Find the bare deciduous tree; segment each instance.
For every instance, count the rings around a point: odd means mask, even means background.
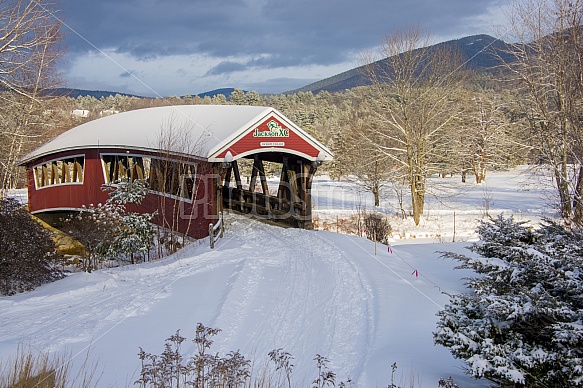
[[[210,201],[210,198],[198,198],[200,189],[206,190],[205,185],[212,184],[213,170],[203,170],[201,165],[192,160],[194,155],[199,155],[206,146],[205,142],[211,134],[206,131],[197,131],[196,122],[179,117],[185,114],[176,106],[176,116],[172,116],[161,129],[156,147],[162,151],[162,156],[152,160],[149,181],[150,188],[158,193],[157,197],[158,217],[168,234],[165,238],[165,244],[167,249],[172,252],[185,245],[189,231],[200,225],[193,225],[194,220],[204,215],[197,214],[199,202]],[[179,241],[179,224],[186,219],[186,229],[182,235],[182,241]],[[190,202],[191,207],[183,208],[185,202]]]
[[[510,40],[516,42],[509,51],[514,60],[506,62],[506,67],[512,72],[521,87],[522,95],[522,110],[527,115],[533,139],[543,164],[551,168],[559,200],[559,210],[565,220],[579,225],[583,224],[583,120],[583,83],[583,0],[529,0],[516,3],[510,15],[511,32]]]
[[[381,190],[391,176],[390,163],[385,153],[378,149],[378,144],[385,140],[372,129],[377,121],[373,109],[375,102],[368,88],[357,88],[351,92],[351,104],[346,107],[345,116],[340,128],[341,140],[337,137],[334,145],[335,159],[334,173],[342,172],[348,176],[357,179],[362,188],[374,195],[374,206],[379,206]],[[362,140],[366,135],[367,141]]]
[[[518,124],[512,123],[507,114],[507,108],[502,95],[482,91],[480,92],[468,92],[463,94],[462,115],[458,132],[459,136],[460,156],[463,170],[470,170],[474,173],[476,183],[482,183],[485,179],[488,170],[514,165],[520,157],[520,152],[526,149],[526,139],[517,140],[516,128]],[[466,172],[462,171],[462,178]]]
[[[57,85],[56,61],[62,56],[61,43],[60,22],[53,16],[57,5],[49,0],[40,0],[30,1],[24,0],[6,1],[0,0],[0,86],[2,90],[0,97],[0,107],[4,118],[0,124],[1,151],[0,162],[2,173],[0,177],[0,192],[3,197],[5,190],[15,186],[17,179],[17,161],[34,144],[34,140],[43,135],[47,130],[45,115],[48,111],[47,102],[53,98],[46,92]]]
[[[439,46],[429,48],[430,43],[429,38],[423,35],[419,28],[411,28],[386,37],[381,47],[381,56],[386,59],[382,62],[378,62],[369,54],[363,59],[366,75],[372,84],[377,103],[376,122],[370,129],[375,134],[373,143],[370,135],[363,136],[362,141],[372,144],[387,157],[387,168],[398,168],[406,177],[411,193],[414,222],[418,224],[424,209],[425,196],[427,191],[426,180],[429,174],[442,169],[437,162],[449,148],[443,142],[451,138],[443,135],[458,113],[452,100],[453,92],[460,85],[461,73],[457,54]]]

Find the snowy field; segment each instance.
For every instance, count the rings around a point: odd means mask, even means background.
[[[371,194],[358,192],[353,183],[335,182],[321,176],[314,181],[314,214],[323,230],[311,231],[281,228],[229,214],[225,236],[212,251],[205,244],[188,246],[174,255],[158,262],[72,275],[31,292],[10,297],[0,297],[0,357],[5,360],[21,345],[72,355],[72,364],[77,367],[87,358],[97,366],[100,387],[130,387],[138,377],[140,362],[137,355],[140,346],[149,353],[162,353],[165,339],[180,329],[183,336],[192,340],[197,322],[221,330],[211,350],[223,354],[237,350],[254,361],[253,372],[259,374],[264,371],[269,350],[282,348],[294,356],[293,380],[296,387],[308,387],[317,375],[314,357],[318,354],[328,357],[330,369],[337,373],[337,381],[351,379],[356,387],[386,387],[391,381],[391,364],[396,363],[395,382],[402,386],[437,387],[438,378],[452,376],[461,387],[486,386],[485,382],[476,382],[463,374],[462,363],[452,358],[448,350],[433,344],[432,333],[436,325],[436,313],[449,301],[446,293],[464,292],[463,278],[471,273],[453,269],[457,263],[439,258],[439,251],[470,252],[463,248],[475,237],[476,222],[487,211],[494,216],[502,212],[517,219],[537,221],[553,214],[543,182],[532,178],[525,168],[490,174],[485,185],[458,184],[459,178],[432,178],[434,185],[440,187],[441,198],[428,197],[426,214],[417,228],[410,218],[399,219],[395,198],[387,193],[383,196],[379,210],[389,215],[393,228],[392,253],[384,246],[359,237],[334,232],[343,222],[356,214],[358,208],[373,210]],[[185,341],[182,350],[187,357],[195,352],[194,344]]]
[[[393,243],[400,244],[406,243],[467,241],[476,237],[475,232],[477,220],[488,219],[486,215],[495,216],[502,213],[506,216],[512,215],[517,221],[529,221],[536,225],[543,217],[556,217],[556,212],[552,200],[554,193],[550,179],[524,166],[506,172],[489,172],[486,182],[476,185],[472,176],[468,175],[467,183],[462,184],[459,176],[443,178],[431,178],[429,185],[431,193],[426,196],[425,210],[419,226],[415,226],[412,217],[401,219],[397,197],[391,187],[381,188],[380,208],[375,208],[372,193],[364,192],[353,183],[344,181],[338,182],[322,177],[315,177],[313,188],[314,217],[319,220],[321,229],[342,231],[342,221],[354,218],[359,209],[386,213],[393,228]],[[405,195],[403,199],[405,210],[410,211],[410,198],[404,189]]]

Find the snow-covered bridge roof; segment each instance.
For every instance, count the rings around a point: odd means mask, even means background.
[[[126,112],[102,118],[82,124],[58,136],[27,155],[21,161],[21,165],[48,155],[71,150],[95,148],[151,151],[156,152],[162,151],[180,155],[188,155],[214,162],[222,162],[229,151],[234,160],[254,153],[265,152],[279,152],[295,154],[311,161],[332,160],[332,154],[329,150],[275,109],[267,107],[228,105],[179,105],[144,109]]]

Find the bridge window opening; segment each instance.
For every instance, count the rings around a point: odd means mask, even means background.
[[[196,171],[196,165],[182,162],[159,159],[152,159],[151,161],[149,189],[167,195],[183,198],[188,200],[192,200],[195,191]]]
[[[150,173],[151,158],[141,156],[118,154],[112,154],[108,155],[106,154],[101,156],[105,179],[106,184],[113,184],[121,182],[132,182],[137,179],[148,181]]]
[[[68,184],[82,184],[84,177],[84,155],[79,155],[50,161],[34,166],[33,171],[36,188],[41,188],[49,186]]]
[[[165,195],[182,198],[189,200],[193,198],[195,187],[195,178],[196,166],[192,164],[164,159],[134,155],[116,154],[103,154],[102,161],[106,184],[112,184],[123,182],[132,182],[137,179],[145,180],[149,190]]]

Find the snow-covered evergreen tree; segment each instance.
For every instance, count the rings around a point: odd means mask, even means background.
[[[105,187],[105,189],[110,191],[108,200],[105,205],[108,213],[116,221],[113,241],[109,247],[109,255],[117,257],[123,256],[130,259],[134,264],[134,256],[137,255],[147,256],[152,244],[154,236],[154,229],[151,223],[155,214],[147,213],[139,213],[128,211],[126,205],[131,204],[140,205],[148,190],[145,180],[138,180],[140,179],[129,182],[120,182],[115,185]]]
[[[105,204],[99,204],[85,209],[79,214],[69,220],[71,226],[68,231],[83,243],[89,251],[89,262],[86,269],[90,270],[95,267],[94,260],[103,260],[108,258],[127,259],[134,263],[137,256],[147,257],[149,251],[153,243],[155,231],[151,222],[156,213],[136,213],[128,210],[128,205],[140,205],[148,190],[145,180],[135,180],[131,182],[118,182],[114,184],[104,186],[103,190],[108,191],[109,197]]]
[[[478,256],[468,256],[451,253],[443,255],[463,262],[458,268],[472,269],[480,275],[466,280],[472,292],[451,296],[449,305],[438,314],[440,318],[434,336],[436,343],[448,347],[456,358],[463,359],[467,364],[469,373],[475,377],[483,377],[499,383],[508,382],[531,387],[567,387],[583,385],[583,232],[570,231],[549,220],[539,229],[534,230],[512,219],[500,216],[488,222],[482,222],[478,230],[481,240],[468,248]]]

